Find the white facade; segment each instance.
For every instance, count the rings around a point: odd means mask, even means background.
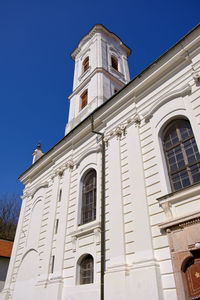
[[[100,299],[101,227],[101,193],[102,155],[101,138],[91,131],[91,115],[93,115],[94,129],[104,134],[105,148],[105,261],[104,290],[105,300],[127,300],[131,299],[144,300],[187,300],[192,299],[187,290],[183,265],[192,254],[199,255],[200,231],[200,182],[173,193],[171,186],[162,142],[164,129],[173,120],[186,119],[190,122],[199,150],[200,143],[200,26],[197,27],[137,77],[128,83],[129,79],[127,60],[130,50],[120,40],[101,25],[95,25],[88,35],[84,37],[71,55],[75,60],[75,69],[73,93],[70,97],[70,109],[69,122],[66,127],[66,136],[21,175],[20,180],[24,183],[23,202],[5,288],[1,294],[0,299],[24,300],[25,299],[72,300]],[[91,222],[81,223],[82,197],[82,180],[87,171],[92,169],[96,170],[96,216]],[[80,260],[89,253],[93,258],[93,279],[91,284],[80,284]],[[87,105],[81,110],[80,101],[84,89],[88,90]],[[118,71],[112,69],[111,56],[116,56],[118,64]],[[89,68],[83,73],[83,61],[89,55]],[[115,95],[114,89],[123,87]]]

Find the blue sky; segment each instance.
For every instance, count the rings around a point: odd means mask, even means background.
[[[133,1],[104,0],[100,1],[90,0],[81,1],[41,0],[0,0],[0,101],[1,105],[0,130],[1,143],[0,158],[0,194],[22,193],[23,185],[18,182],[18,176],[30,166],[32,161],[32,153],[38,141],[42,143],[43,151],[47,151],[64,136],[64,131],[68,116],[68,97],[72,91],[73,73],[74,64],[69,55],[74,49],[79,41],[96,23],[100,23],[119,36],[133,51],[129,59],[130,77],[134,77],[199,23],[200,1],[196,0],[187,1],[181,0],[169,1]]]

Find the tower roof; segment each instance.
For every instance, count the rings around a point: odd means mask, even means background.
[[[101,24],[95,24],[92,29],[84,36],[83,37],[80,41],[77,46],[71,54],[71,58],[74,60],[76,56],[80,51],[82,47],[87,41],[93,37],[95,33],[100,32],[105,34],[106,35],[107,35],[114,40],[119,43],[122,48],[126,51],[128,57],[131,53],[131,49],[123,43],[117,35],[111,32]]]

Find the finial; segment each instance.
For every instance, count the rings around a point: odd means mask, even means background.
[[[41,144],[39,141],[38,143],[35,150],[34,149],[33,155],[33,159],[32,163],[34,163],[44,154],[41,149]]]
[[[39,141],[36,148],[40,150],[41,150],[41,143]]]

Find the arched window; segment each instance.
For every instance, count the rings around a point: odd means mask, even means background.
[[[88,284],[93,283],[93,269],[94,267],[93,258],[92,256],[88,254],[89,255],[84,256],[80,263],[80,284]]]
[[[118,71],[118,61],[116,57],[112,55],[111,58],[111,64],[114,69]]]
[[[163,140],[163,145],[167,164],[170,181],[171,185],[173,191],[177,191],[200,181],[200,156],[193,133],[190,123],[186,120],[176,120],[170,123],[167,127],[164,133]]]
[[[81,98],[81,109],[82,109],[87,105],[88,95],[88,90],[86,90],[82,93]]]
[[[83,62],[83,72],[85,72],[89,67],[89,57],[86,57]]]
[[[81,217],[81,224],[84,224],[92,221],[96,219],[96,171],[93,169],[92,169],[83,177],[82,186],[82,198]]]

